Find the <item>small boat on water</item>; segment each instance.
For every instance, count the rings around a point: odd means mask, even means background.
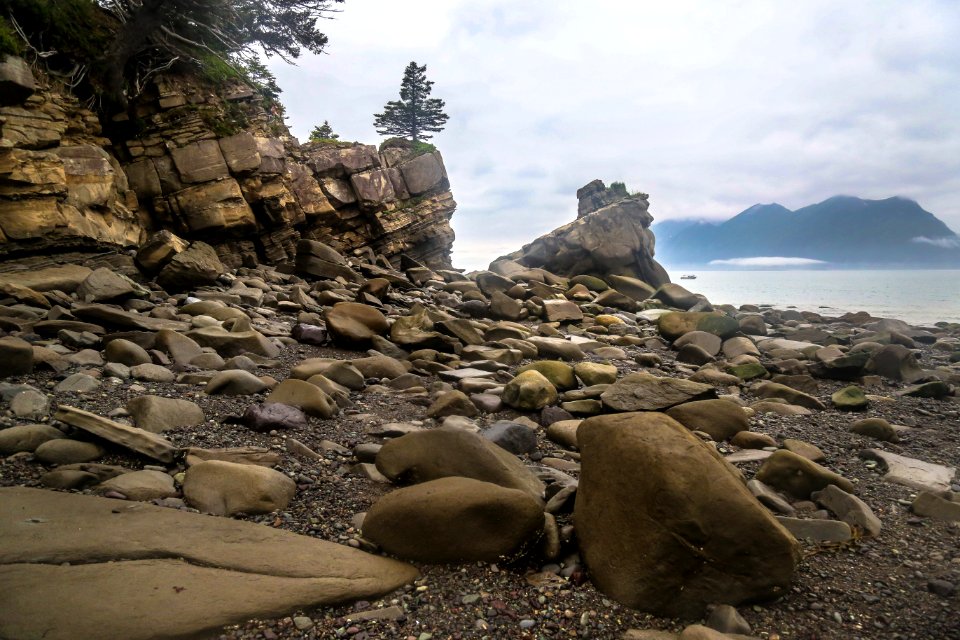
[[[695,279],[698,277],[695,275],[681,275],[681,279]]]

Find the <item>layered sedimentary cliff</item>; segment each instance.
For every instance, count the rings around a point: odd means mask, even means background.
[[[569,276],[587,274],[600,276],[621,275],[640,279],[655,287],[670,282],[668,274],[654,258],[655,238],[649,228],[654,218],[648,213],[649,203],[647,194],[629,195],[624,188],[606,187],[602,181],[594,180],[577,191],[579,203],[577,220],[558,228],[503,258],[515,260],[525,266],[543,268],[556,274]]]
[[[0,134],[0,256],[19,257],[71,249],[137,248],[153,231],[168,230],[187,240],[202,240],[213,246],[227,267],[253,262],[290,263],[301,238],[320,240],[346,255],[362,256],[372,262],[376,253],[397,264],[402,253],[435,268],[449,267],[454,234],[448,223],[456,207],[439,151],[422,152],[400,140],[379,149],[369,145],[336,142],[299,144],[285,128],[278,109],[244,84],[217,87],[194,77],[169,75],[157,77],[138,102],[133,116],[103,123],[75,97],[17,58],[7,57],[0,65]]]

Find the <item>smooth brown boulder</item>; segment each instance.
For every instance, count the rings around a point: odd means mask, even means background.
[[[80,638],[122,638],[126,640],[163,640],[214,636],[225,625],[253,619],[282,617],[303,609],[379,597],[417,578],[417,569],[405,563],[372,555],[341,545],[255,523],[200,515],[147,504],[131,505],[105,498],[26,488],[1,488],[0,501],[0,584],[17,586],[3,590],[0,637],[69,640]]]
[[[345,346],[367,346],[374,336],[387,333],[388,325],[386,317],[376,308],[365,304],[349,302],[336,303],[325,315],[328,329],[335,342]]]
[[[266,467],[213,460],[192,465],[186,472],[183,481],[184,497],[188,503],[203,512],[226,516],[242,512],[250,514],[267,513],[286,508],[296,492],[295,482],[282,473]]]
[[[275,403],[286,405],[298,408],[308,415],[324,419],[330,418],[338,413],[338,407],[335,401],[321,389],[317,386],[306,381],[290,378],[282,382],[275,387],[265,401],[266,404]]]
[[[777,398],[784,400],[791,404],[815,410],[822,410],[826,408],[825,404],[817,398],[782,384],[767,381],[763,381],[755,385],[752,390],[758,397],[766,399]]]
[[[717,452],[671,418],[661,413],[640,412],[592,417],[581,424],[577,435],[581,453],[581,474],[574,515],[582,556],[598,589],[624,604],[659,616],[700,617],[709,603],[737,604],[744,601],[772,598],[785,594],[801,554],[794,538],[762,507]]]
[[[156,279],[157,283],[166,290],[174,292],[184,291],[197,286],[214,284],[219,276],[226,271],[215,251],[211,246],[203,242],[197,241],[191,243],[187,249],[175,254],[161,270]]]
[[[137,427],[155,433],[186,427],[193,427],[203,424],[205,417],[202,409],[192,401],[175,398],[168,398],[152,395],[145,395],[131,399],[125,406],[132,416]]]
[[[513,455],[477,434],[457,429],[440,428],[431,430],[411,433],[389,441],[381,448],[376,457],[376,468],[391,480],[407,482],[424,482],[450,476],[465,477],[492,483],[509,488],[519,489],[537,497],[543,494],[543,483]]]
[[[725,400],[717,399],[688,402],[671,408],[666,411],[669,416],[692,431],[701,431],[710,435],[714,440],[719,442],[730,438],[739,432],[749,431],[749,420],[743,409],[735,403]]]
[[[788,493],[797,499],[807,500],[812,493],[832,484],[849,493],[854,493],[854,486],[850,481],[806,458],[793,452],[782,449],[773,453],[764,463],[756,474],[757,479],[774,488]]]
[[[3,362],[3,366],[1,378],[32,373],[34,364],[34,354],[32,345],[23,339],[10,336],[5,336],[0,339],[0,362]]]
[[[37,424],[26,424],[0,429],[0,455],[9,455],[21,452],[32,452],[45,443],[51,440],[65,438],[63,432],[56,428],[49,425]]]
[[[446,477],[393,491],[376,502],[367,514],[362,526],[363,535],[396,557],[430,563],[444,563],[482,561],[492,562],[515,552],[539,534],[544,522],[542,502],[524,491],[463,477]]]

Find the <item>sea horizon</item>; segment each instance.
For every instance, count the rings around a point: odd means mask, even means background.
[[[851,312],[865,311],[876,317],[900,319],[910,324],[930,326],[938,322],[960,323],[960,269],[829,269],[821,268],[685,269],[671,266],[666,268],[672,281],[696,293],[703,294],[713,304],[731,304],[738,307],[747,304],[783,309],[790,308],[820,313],[827,316],[836,316]],[[697,279],[680,279],[685,274],[697,275]]]

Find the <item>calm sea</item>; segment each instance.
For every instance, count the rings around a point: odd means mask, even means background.
[[[912,324],[928,325],[938,321],[960,322],[960,270],[756,270],[734,271],[669,271],[673,281],[695,292],[703,294],[714,304],[748,304],[769,305],[779,309],[793,308],[812,311],[828,315],[840,315],[846,312],[865,311],[876,317],[898,318]],[[696,280],[680,280],[681,274],[696,274]]]

